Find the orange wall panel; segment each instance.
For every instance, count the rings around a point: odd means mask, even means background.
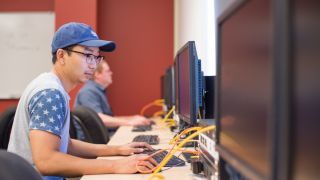
[[[14,12],[21,11],[53,11],[54,7],[54,0],[0,0],[0,10],[1,12],[5,12],[16,11]]]
[[[56,28],[60,27],[62,25],[68,22],[74,22],[72,21],[85,23],[89,25],[94,29],[96,29],[97,25],[97,0],[55,0],[55,4],[56,24]]]
[[[0,102],[0,114],[9,107],[12,106],[17,106],[19,99],[1,99]]]
[[[173,63],[173,0],[100,0],[98,4],[98,32],[103,39],[112,40],[116,42],[117,48],[114,52],[105,54],[107,62],[109,63],[113,72],[113,84],[109,87],[108,96],[112,107],[116,115],[125,115],[139,113],[140,109],[147,103],[156,99],[160,98],[160,76],[164,74],[166,68]]]
[[[69,22],[81,22],[90,25],[93,29],[97,30],[97,0],[55,0],[55,11],[56,19],[55,24],[57,29],[62,25]],[[71,98],[70,102],[70,106],[73,107],[76,95],[81,86],[78,86],[69,93]]]

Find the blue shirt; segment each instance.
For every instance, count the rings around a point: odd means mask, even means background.
[[[34,129],[46,131],[55,134],[61,138],[62,130],[66,120],[67,116],[66,107],[66,103],[61,92],[56,89],[47,89],[40,91],[33,96],[29,102],[28,107],[28,111],[30,119],[29,125],[29,129]]]
[[[97,112],[97,113],[101,113],[113,116],[113,113],[108,101],[106,94],[106,89],[105,89],[100,85],[94,81],[90,80],[82,87],[77,95],[76,100],[74,106],[75,107],[82,105],[83,106],[88,107]]]

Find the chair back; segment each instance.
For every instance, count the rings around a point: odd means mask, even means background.
[[[87,128],[83,123],[77,116],[72,113],[71,112],[70,131],[70,136],[71,138],[83,141],[92,143],[93,142],[91,137]],[[71,135],[72,134],[74,135]]]
[[[17,155],[10,152],[8,152],[4,150],[0,150],[0,179],[7,180],[19,180],[23,179],[42,180],[42,177],[39,172],[37,172],[35,168],[33,168],[31,164],[21,157]]]
[[[1,115],[0,118],[0,149],[7,149],[10,137],[10,135],[12,127],[15,114],[16,110],[16,106],[15,106],[7,108]]]
[[[84,125],[88,131],[89,134],[92,139],[92,143],[99,144],[104,144],[108,143],[109,139],[109,135],[108,130],[104,125],[102,121],[98,115],[95,111],[87,107],[83,106],[77,106],[72,112],[75,116],[79,118],[80,120]]]

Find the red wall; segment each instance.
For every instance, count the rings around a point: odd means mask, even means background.
[[[113,84],[110,86],[108,94],[111,105],[116,115],[121,115],[138,113],[142,106],[155,99],[160,98],[160,77],[168,66],[172,64],[173,60],[173,0],[101,0],[98,4],[98,32],[102,38],[115,41],[117,45],[117,49],[114,52],[106,54],[107,61],[110,65],[113,72]]]
[[[7,11],[5,12],[13,11],[17,12],[18,11],[53,11],[54,7],[54,1],[52,0],[0,0],[0,11],[2,12]]]
[[[9,107],[12,106],[16,106],[18,103],[18,99],[1,99],[0,102],[0,113],[1,113]]]
[[[69,22],[81,22],[90,25],[93,29],[97,30],[97,0],[55,0],[55,8],[56,22],[55,20],[56,25],[56,29],[60,27],[62,25]],[[81,86],[78,86],[73,90],[69,93],[71,98],[70,102],[70,106],[73,107],[73,104],[77,93]]]
[[[120,115],[138,113],[142,106],[151,101],[160,97],[160,77],[168,66],[172,64],[173,60],[173,0],[66,0],[0,0],[0,11],[55,11],[56,21],[56,28],[67,22],[75,21],[82,22],[90,25],[97,30],[101,38],[116,41],[117,47],[115,52],[105,54],[110,65],[114,73],[114,82],[109,89],[109,98],[115,114]],[[13,104],[17,104],[17,100],[0,100],[0,113],[5,108]],[[70,93],[72,107],[78,87]]]

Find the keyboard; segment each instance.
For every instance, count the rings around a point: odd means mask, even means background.
[[[152,130],[152,125],[143,125],[139,126],[134,126],[132,130],[134,132],[141,132],[148,131]]]
[[[164,167],[172,167],[183,166],[185,165],[185,161],[181,159],[174,155],[171,158]],[[168,153],[168,151],[163,151],[151,157],[157,161],[157,163],[161,163],[161,162]],[[150,155],[158,151],[159,149],[155,150],[146,150],[142,152],[142,154],[146,154]]]
[[[182,154],[185,160],[189,163],[191,163],[191,156],[194,156],[194,154],[186,152],[182,152]]]
[[[155,145],[159,144],[159,139],[158,135],[137,135],[139,136],[135,136],[132,142],[145,142],[151,145]]]

